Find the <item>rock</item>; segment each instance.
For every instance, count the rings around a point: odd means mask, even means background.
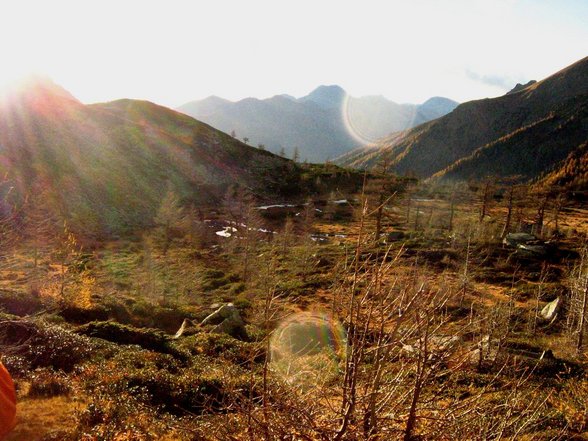
[[[540,360],[555,360],[555,357],[551,349],[550,349],[543,351],[542,356],[541,354]]]
[[[237,308],[231,303],[222,306],[203,320],[200,324],[201,326],[208,325],[216,325],[210,332],[224,333],[232,336],[237,339],[246,340],[249,338],[245,328],[245,324]]]
[[[441,353],[452,349],[461,342],[460,337],[454,335],[452,336],[431,336],[429,343],[429,349],[433,352],[437,352]]]
[[[415,354],[416,352],[416,350],[414,346],[413,345],[405,344],[401,343],[401,353],[408,356],[409,355],[411,356]]]
[[[504,244],[511,247],[517,247],[522,244],[529,244],[537,241],[538,239],[534,235],[526,233],[510,233],[506,235],[503,241]]]
[[[176,339],[182,336],[183,335],[192,335],[196,333],[196,332],[193,321],[189,319],[184,319],[181,326],[176,333],[173,338]]]
[[[504,244],[510,247],[517,248],[517,253],[529,256],[546,256],[548,253],[548,245],[532,234],[522,232],[520,233],[511,233],[506,236],[503,241]]]
[[[517,83],[514,88],[509,91],[506,95],[516,93],[536,83],[538,81],[534,80],[531,80],[525,84]]]
[[[557,297],[556,299],[546,304],[543,308],[540,313],[541,317],[545,319],[546,320],[550,320],[554,319],[557,314],[558,313],[561,306],[561,302],[560,297]]]
[[[387,234],[387,241],[396,241],[403,240],[405,237],[405,233],[401,231],[392,231]]]
[[[519,244],[517,247],[518,250],[531,254],[539,256],[545,256],[547,253],[547,249],[544,245],[536,244]]]

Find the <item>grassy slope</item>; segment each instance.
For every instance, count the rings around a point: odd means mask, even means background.
[[[246,145],[206,125],[181,114],[151,103],[127,100],[89,106],[65,99],[51,90],[35,90],[4,103],[0,108],[0,167],[22,198],[42,195],[40,203],[47,204],[47,209],[66,218],[75,226],[98,233],[119,233],[148,225],[164,194],[170,187],[185,202],[200,204],[219,200],[229,185],[238,184],[261,196],[284,197],[298,192],[300,169],[292,162]]]

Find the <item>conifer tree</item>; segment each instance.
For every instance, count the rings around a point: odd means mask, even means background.
[[[155,216],[154,221],[156,228],[158,238],[163,254],[166,254],[170,246],[174,230],[178,229],[183,226],[185,219],[184,210],[180,203],[178,196],[169,188],[164,196]]]

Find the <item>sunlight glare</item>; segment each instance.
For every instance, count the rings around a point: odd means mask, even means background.
[[[290,316],[281,323],[272,335],[270,342],[271,362],[270,366],[273,372],[287,384],[305,389],[322,385],[335,377],[339,372],[346,357],[347,341],[345,331],[339,322],[330,318],[326,314],[310,312],[302,312]]]

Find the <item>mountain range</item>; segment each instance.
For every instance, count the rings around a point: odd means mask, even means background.
[[[342,165],[368,169],[380,164],[386,164],[390,171],[401,174],[411,174],[421,178],[431,177],[462,180],[481,179],[487,176],[517,177],[521,180],[537,179],[550,173],[552,180],[574,181],[570,164],[585,164],[586,144],[588,137],[588,57],[581,60],[541,81],[518,85],[506,95],[496,98],[471,101],[461,104],[448,114],[408,130],[396,133],[372,145],[354,150],[338,158],[335,162]],[[565,174],[561,167],[567,167]]]
[[[335,158],[356,147],[374,141],[391,133],[409,128],[444,115],[454,109],[458,103],[446,98],[434,97],[419,105],[409,104],[398,104],[381,96],[352,97],[338,85],[319,86],[309,94],[298,99],[288,95],[279,95],[266,99],[247,98],[237,102],[233,102],[214,96],[198,101],[193,101],[180,106],[178,110],[227,133],[234,133],[241,139],[247,138],[254,145],[262,144],[270,151],[277,153],[283,150],[290,158],[296,148],[301,161],[321,162]]]

